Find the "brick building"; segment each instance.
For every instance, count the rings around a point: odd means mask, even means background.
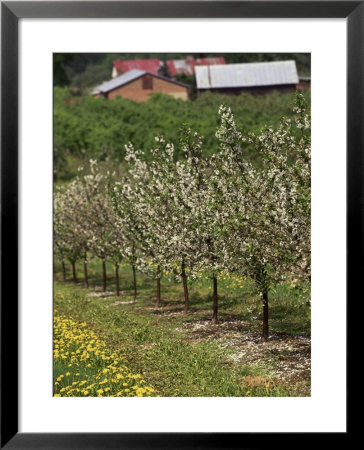
[[[200,93],[208,90],[225,94],[237,95],[244,92],[248,92],[254,95],[269,93],[276,90],[283,93],[295,91],[299,84],[299,78],[297,72],[295,60],[288,61],[249,63],[219,65],[205,66],[195,66],[195,72],[197,89]]]
[[[136,101],[147,101],[151,94],[159,92],[170,95],[176,98],[187,100],[189,95],[189,86],[169,78],[167,78],[145,71],[134,69],[119,76],[96,87],[92,95],[95,97],[103,97],[108,99],[112,99],[116,97],[121,97],[130,99]]]
[[[299,83],[297,87],[300,90],[306,91],[310,91],[311,89],[311,78],[309,77],[299,77]]]

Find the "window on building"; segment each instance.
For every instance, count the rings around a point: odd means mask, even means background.
[[[143,84],[143,89],[153,90],[153,77],[149,75],[145,75],[142,80]]]

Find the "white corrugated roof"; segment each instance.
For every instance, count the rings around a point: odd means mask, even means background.
[[[104,93],[104,92],[108,92],[121,86],[147,73],[147,72],[141,70],[135,69],[132,70],[127,72],[119,76],[96,87],[95,90],[96,91]]]
[[[297,84],[299,81],[295,60],[287,60],[289,61],[249,63],[233,64],[205,66],[196,66],[195,71],[197,89],[224,88],[231,88],[275,85],[292,84]]]

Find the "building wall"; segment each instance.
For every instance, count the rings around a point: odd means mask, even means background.
[[[297,85],[297,89],[299,90],[306,91],[310,91],[311,89],[311,81],[305,80],[300,80],[299,84]]]
[[[171,95],[176,98],[180,98],[184,100],[188,100],[188,90],[187,88],[161,79],[153,76],[153,89],[143,89],[143,76],[121,87],[109,92],[107,98],[112,99],[119,96],[122,97],[137,101],[147,101],[150,95],[150,94],[160,92]]]
[[[289,93],[294,92],[298,87],[294,84],[290,84],[288,85],[266,86],[259,87],[261,86],[254,87],[240,88],[228,88],[210,89],[211,92],[219,93],[229,95],[238,95],[242,93],[249,93],[256,96],[271,93],[275,91],[278,91],[282,93]],[[200,89],[199,92],[200,94],[209,90],[205,89]]]

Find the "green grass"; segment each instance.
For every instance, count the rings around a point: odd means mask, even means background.
[[[101,294],[101,271],[99,262],[91,261],[89,265],[90,287],[88,291],[83,288],[81,264],[77,269],[80,282],[75,285],[71,281],[61,282],[60,267],[56,261],[55,290],[54,302],[58,312],[77,321],[84,321],[109,348],[125,356],[127,365],[133,373],[138,373],[162,396],[294,396],[307,395],[307,380],[299,380],[293,384],[282,382],[273,375],[274,363],[244,363],[244,360],[237,363],[228,356],[236,350],[232,347],[223,347],[225,331],[233,330],[243,337],[245,333],[254,333],[259,337],[262,316],[261,303],[250,281],[219,280],[219,325],[213,326],[208,323],[212,315],[212,301],[211,280],[203,279],[190,284],[190,314],[183,315],[183,290],[181,285],[162,280],[162,308],[155,308],[155,281],[138,274],[138,301],[133,305],[132,273],[129,267],[122,267],[120,281],[121,297],[116,297],[112,266],[108,264],[108,292],[106,296],[89,296],[94,288]],[[305,294],[286,286],[281,286],[271,293],[270,308],[270,332],[283,338],[297,335],[310,336],[310,308]],[[193,328],[202,323],[202,329]],[[265,344],[256,343],[259,349]],[[288,356],[282,351],[281,357]]]
[[[62,315],[56,309],[54,319],[54,369],[53,373],[54,381],[54,396],[90,396],[94,397],[111,396],[156,396],[154,389],[146,385],[140,374],[133,374],[125,364],[125,358],[117,352],[112,352],[84,322],[77,322]]]

